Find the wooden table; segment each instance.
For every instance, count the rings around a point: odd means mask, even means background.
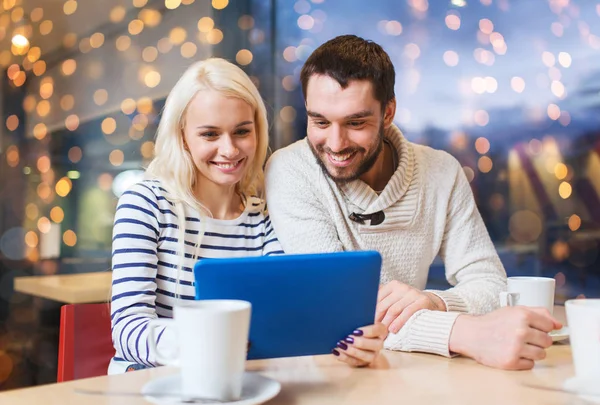
[[[18,292],[70,304],[85,303],[106,302],[110,300],[110,292],[112,272],[94,272],[88,273],[63,275],[15,277],[14,282],[14,289]]]
[[[576,396],[524,387],[524,382],[560,385],[563,379],[572,376],[573,370],[569,345],[554,345],[548,352],[548,359],[539,362],[532,371],[501,371],[482,366],[469,359],[463,358],[449,359],[433,355],[395,352],[385,352],[373,368],[353,369],[339,362],[332,356],[322,356],[254,361],[248,362],[248,369],[276,379],[282,383],[282,391],[268,405],[292,404],[296,405],[313,404],[377,404],[500,404],[504,405],[525,404],[575,404],[578,400]],[[93,405],[136,405],[149,403],[142,397],[93,396],[74,393],[75,388],[112,391],[139,392],[145,383],[153,378],[177,372],[174,368],[160,367],[120,375],[99,377],[90,379],[10,391],[0,394],[0,403],[15,405],[43,404],[48,405],[80,404]]]
[[[570,394],[541,390],[525,386],[526,383],[557,387],[574,374],[570,346],[558,343],[548,349],[546,359],[537,363],[534,369],[529,371],[504,371],[485,367],[468,358],[456,358],[450,359],[434,355],[385,351],[373,368],[353,369],[339,362],[332,355],[255,361],[248,362],[247,369],[278,380],[282,385],[282,391],[267,405],[342,404],[373,404],[378,405],[395,404],[499,404],[503,405],[524,404],[587,404],[584,400]],[[118,375],[102,377],[11,391],[0,394],[0,404],[27,405],[41,403],[48,405],[79,404],[100,405],[140,405],[149,403],[142,397],[92,396],[75,393],[74,388],[95,390],[137,392],[152,378],[175,373],[175,369],[168,367],[161,367]],[[556,316],[564,320],[564,308],[557,307]]]

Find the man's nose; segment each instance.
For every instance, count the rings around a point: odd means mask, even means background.
[[[337,153],[343,151],[347,146],[347,142],[344,129],[337,125],[333,125],[330,129],[330,133],[327,138],[327,146],[332,152]]]

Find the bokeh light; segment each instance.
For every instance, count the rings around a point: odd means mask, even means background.
[[[509,220],[509,229],[511,237],[517,242],[522,243],[531,243],[536,241],[542,233],[542,222],[539,216],[534,212],[527,210],[522,210],[514,213]]]
[[[70,114],[65,120],[65,126],[68,130],[73,131],[77,130],[77,127],[78,129],[80,123],[79,118],[76,114]]]
[[[142,155],[145,159],[150,159],[153,157],[154,153],[154,142],[150,141],[145,141],[141,146],[140,151]]]
[[[63,234],[63,241],[65,245],[72,247],[76,245],[77,241],[77,237],[74,231],[70,230],[66,230]]]
[[[6,126],[9,131],[13,131],[17,129],[19,125],[19,120],[17,116],[15,115],[10,115],[6,120]]]
[[[50,214],[50,218],[53,222],[57,223],[61,223],[64,219],[64,212],[62,208],[58,206],[56,206],[51,209]]]
[[[490,144],[489,140],[484,137],[480,137],[476,139],[475,144],[475,148],[478,153],[483,155],[484,154],[488,153],[490,149]]]
[[[566,178],[568,173],[568,167],[563,163],[557,163],[554,168],[554,173],[555,175],[558,180],[562,180]]]
[[[111,22],[116,23],[121,22],[124,18],[126,14],[126,10],[125,7],[119,5],[111,9],[109,16]]]
[[[221,10],[228,6],[229,0],[212,0],[212,7],[218,10]]]
[[[205,33],[209,33],[214,27],[214,21],[212,18],[208,17],[203,17],[201,18],[200,18],[197,24],[197,27],[200,32]]]
[[[75,101],[73,96],[68,94],[63,96],[62,95],[60,102],[61,109],[65,111],[70,111],[74,106]]]
[[[456,30],[460,29],[461,24],[461,20],[459,16],[452,14],[450,14],[446,16],[445,21],[447,27],[452,30]]]
[[[50,232],[51,227],[51,223],[49,219],[46,217],[40,217],[37,222],[37,226],[38,230],[42,233],[46,233]]]
[[[55,187],[56,194],[62,197],[66,197],[70,192],[72,188],[72,180],[67,177],[62,177],[57,183]]]
[[[223,38],[223,33],[221,30],[217,29],[213,29],[207,33],[206,38],[207,42],[210,44],[215,45],[221,42]]]
[[[111,117],[107,117],[102,121],[101,126],[102,132],[107,135],[109,135],[115,132],[116,128],[116,123],[115,119]]]
[[[487,156],[483,156],[479,158],[478,163],[478,169],[483,173],[487,173],[491,171],[493,166],[493,163],[491,159]]]
[[[576,231],[581,227],[581,223],[582,223],[581,219],[578,215],[574,214],[569,217],[568,222],[569,229],[574,232],[575,231]]]
[[[99,89],[94,92],[93,98],[96,105],[101,106],[105,104],[108,100],[108,92],[104,89]]]
[[[37,219],[39,215],[39,210],[36,204],[32,203],[30,203],[26,205],[25,212],[28,219],[33,220]]]
[[[449,50],[449,51],[444,52],[443,57],[444,63],[449,66],[452,67],[457,66],[459,62],[459,55],[454,51]]]
[[[195,56],[197,51],[197,45],[192,42],[187,42],[181,45],[181,47],[180,52],[182,56],[183,57],[187,59],[191,58]]]
[[[109,158],[110,163],[114,166],[119,166],[123,164],[124,160],[124,155],[122,151],[118,149],[115,149],[110,153]]]
[[[158,49],[153,46],[149,46],[145,48],[144,49],[142,53],[142,58],[145,62],[149,63],[153,62],[157,59],[158,55]]]
[[[126,98],[128,99],[124,99],[121,103],[121,110],[123,113],[129,115],[136,111],[137,105],[136,101],[130,98]]]
[[[571,196],[572,192],[572,186],[567,182],[565,181],[560,183],[559,188],[559,193],[560,197],[564,199],[568,199]]]
[[[81,148],[77,146],[73,146],[75,147],[70,148],[68,152],[68,156],[69,160],[73,163],[77,163],[78,162],[82,159],[83,153]]]
[[[246,49],[241,49],[243,50],[238,51],[236,55],[236,62],[241,65],[245,66],[251,63],[253,59],[253,56],[251,51]]]

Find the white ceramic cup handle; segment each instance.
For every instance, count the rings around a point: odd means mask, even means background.
[[[505,292],[500,292],[500,306],[503,307],[510,306],[514,306],[518,304],[518,300],[521,294],[517,293]]]
[[[160,351],[157,346],[156,328],[161,327],[171,327],[175,324],[173,319],[154,319],[149,321],[148,325],[148,329],[149,349],[155,353],[156,362],[164,365],[179,366],[179,359],[177,357],[169,358],[165,357]]]

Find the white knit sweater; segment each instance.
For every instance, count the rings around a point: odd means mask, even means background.
[[[385,344],[388,349],[426,352],[449,356],[448,344],[454,322],[459,313],[484,314],[497,308],[499,292],[506,289],[506,274],[477,209],[470,186],[458,161],[447,153],[409,142],[403,136],[398,128],[392,125],[384,135],[396,149],[399,158],[398,167],[380,196],[360,179],[338,187],[321,169],[304,139],[274,153],[267,166],[266,175],[267,204],[276,233],[286,253],[311,253],[350,250],[378,250],[383,258],[381,283],[397,280],[420,289],[425,288],[430,266],[437,255],[444,261],[447,281],[454,287],[444,291],[432,291],[445,301],[448,312],[423,310],[416,313],[398,333],[389,336]],[[371,226],[368,220],[363,226],[348,219],[352,212],[368,214],[384,210],[385,220],[379,225]]]

